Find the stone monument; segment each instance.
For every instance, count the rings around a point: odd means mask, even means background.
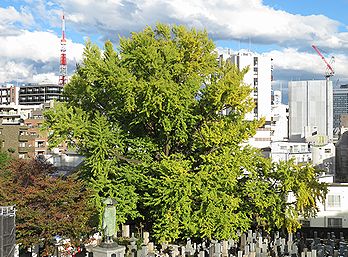
[[[103,218],[102,222],[103,236],[103,241],[100,245],[93,248],[92,251],[94,257],[124,257],[126,248],[127,247],[119,245],[113,240],[116,236],[117,231],[116,224],[116,202],[113,198],[108,198],[103,201],[104,205]]]

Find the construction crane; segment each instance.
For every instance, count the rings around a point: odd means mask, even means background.
[[[330,81],[330,77],[334,76],[334,70],[331,64],[334,62],[334,58],[332,55],[330,62],[331,63],[328,63],[324,56],[323,56],[318,48],[314,45],[311,45],[325,63],[326,64],[326,68],[325,79],[326,77],[325,94],[325,118],[326,122],[325,131],[326,136],[329,136],[332,132],[329,130],[332,129],[329,125],[329,116],[330,118],[329,111],[329,94],[332,94],[332,92],[330,93],[329,87]]]
[[[332,66],[330,65],[334,62],[334,58],[332,55],[331,60],[331,64],[327,62],[327,61],[323,55],[322,55],[320,51],[317,47],[318,46],[312,45],[312,49],[313,47],[314,49],[325,63],[326,65],[326,69],[327,67],[325,77],[329,78],[333,76],[334,74],[334,70]]]

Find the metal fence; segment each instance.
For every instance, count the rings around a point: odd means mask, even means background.
[[[0,257],[14,257],[15,249],[15,207],[13,206],[0,206]]]

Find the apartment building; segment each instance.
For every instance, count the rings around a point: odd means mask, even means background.
[[[11,103],[18,104],[19,87],[15,86],[12,84],[6,84],[0,86],[0,105],[5,104],[9,104]]]
[[[318,203],[319,210],[315,218],[306,219],[302,219],[302,224],[307,227],[330,228],[348,228],[348,197],[347,199],[348,191],[348,183],[334,183],[328,178],[323,178],[328,184],[328,193],[324,202],[322,203]]]
[[[57,101],[63,100],[62,91],[63,93],[63,86],[55,84],[43,83],[39,84],[28,84],[24,86],[21,86],[19,90],[19,98],[18,100],[19,104],[28,105],[35,105],[43,103],[54,100],[59,100]]]

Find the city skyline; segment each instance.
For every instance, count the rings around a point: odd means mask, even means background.
[[[294,1],[258,0],[184,1],[180,0],[170,1],[149,0],[143,1],[118,1],[54,0],[50,1],[34,0],[17,1],[1,0],[0,5],[0,14],[2,18],[0,25],[0,84],[8,81],[31,82],[47,81],[58,83],[61,27],[61,16],[64,9],[66,23],[68,70],[69,76],[73,72],[76,63],[81,62],[84,43],[88,39],[102,47],[105,40],[111,40],[117,48],[119,36],[129,37],[132,31],[140,31],[147,25],[153,26],[158,22],[173,24],[182,24],[199,29],[206,29],[220,53],[236,52],[243,49],[266,55],[273,59],[275,84],[286,87],[287,80],[324,79],[325,64],[310,45],[314,44],[321,48],[325,57],[335,56],[334,68],[337,75],[332,79],[335,84],[348,82],[348,32],[347,27],[348,21],[343,12],[348,8],[348,1],[340,0],[327,4],[324,0]]]

